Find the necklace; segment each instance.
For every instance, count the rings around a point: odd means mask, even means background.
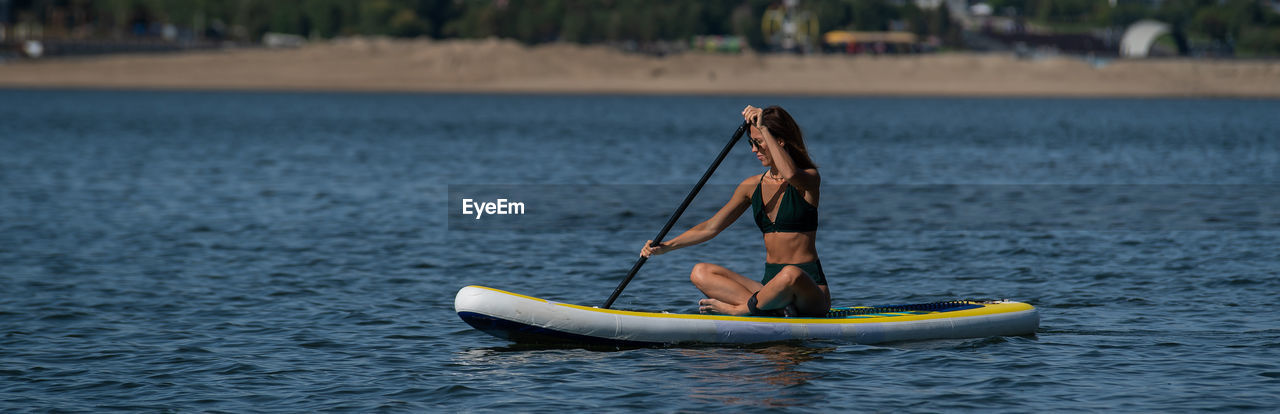
[[[783,181],[783,179],[780,175],[775,177],[776,176],[773,176],[768,173],[766,173],[765,176],[775,181]]]

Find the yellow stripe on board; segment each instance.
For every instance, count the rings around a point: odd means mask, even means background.
[[[815,323],[830,324],[877,323],[889,318],[893,321],[908,321],[942,319],[1010,313],[1034,309],[1031,305],[1019,302],[984,304],[981,308],[947,312],[937,312],[925,314],[901,314],[901,316],[884,316],[865,318],[802,318],[760,317],[665,313],[643,312],[605,309],[555,302],[487,287],[473,285],[473,287],[531,300],[592,312],[650,318],[743,321],[782,323]],[[873,316],[871,315],[856,315],[860,316]]]

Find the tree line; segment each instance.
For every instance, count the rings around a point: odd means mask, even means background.
[[[173,24],[192,36],[251,41],[268,32],[292,33],[318,39],[354,35],[381,35],[399,37],[467,38],[503,37],[531,44],[560,41],[582,43],[681,41],[699,35],[738,35],[755,48],[763,48],[765,39],[760,20],[767,9],[781,6],[777,0],[715,0],[693,1],[659,0],[10,0],[12,22],[32,21],[69,34],[115,37],[150,34],[155,24]],[[1230,44],[1249,53],[1280,55],[1280,16],[1267,0],[1118,0],[1114,7],[1108,0],[987,0],[995,14],[1063,30],[1084,30],[1090,28],[1123,27],[1140,19],[1151,18],[1167,22],[1189,37]],[[815,15],[822,32],[841,29],[866,31],[905,30],[924,37],[937,37],[949,46],[959,47],[959,29],[944,8],[921,8],[912,0],[803,0],[799,6]]]

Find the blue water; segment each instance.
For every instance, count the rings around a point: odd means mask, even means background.
[[[529,96],[0,90],[0,411],[499,411],[618,410],[673,411],[1184,411],[1280,409],[1280,318],[1274,310],[1280,287],[1280,123],[1275,100],[1176,100]],[[865,346],[819,341],[758,346],[601,350],[517,347],[469,328],[452,311],[453,296],[463,285],[478,284],[560,301],[596,305],[604,300],[736,126],[745,104],[782,104],[800,120],[825,181],[818,248],[837,304],[880,304],[967,298],[1009,298],[1033,303],[1043,312],[1037,335]],[[692,264],[709,260],[753,276],[764,259],[758,233],[746,218],[707,244],[650,260],[614,307],[688,312],[700,297],[686,278]],[[498,225],[476,226],[457,211],[453,195],[485,194],[499,184],[532,189],[558,202],[541,206],[528,190],[530,215],[492,217]],[[743,144],[724,162],[681,226],[697,222],[727,198],[726,186],[762,170]]]

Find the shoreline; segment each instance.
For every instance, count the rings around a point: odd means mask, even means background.
[[[728,91],[706,92],[676,91],[598,90],[571,91],[561,90],[483,90],[476,88],[443,88],[434,91],[427,88],[416,88],[412,90],[382,90],[378,88],[356,87],[349,88],[273,87],[220,87],[82,86],[10,86],[0,81],[0,91],[42,91],[135,92],[194,92],[204,94],[263,92],[267,94],[358,94],[381,95],[442,95],[581,96],[744,96],[811,97],[815,99],[839,99],[846,97],[853,99],[910,99],[915,96],[924,99],[1045,99],[1077,100],[1098,99],[1141,100],[1175,99],[1194,100],[1280,100],[1280,95],[1137,94],[1037,94],[1033,91],[1026,94],[990,94],[974,92],[955,92],[951,94],[930,94],[926,92],[918,94],[848,94],[844,92],[829,92],[822,94],[815,92],[737,92]]]
[[[600,46],[552,44],[527,47],[509,40],[399,40],[375,38],[351,38],[313,44],[295,49],[231,49],[163,54],[137,54],[65,58],[0,64],[0,88],[23,89],[353,92],[381,92],[474,94],[757,95],[879,97],[983,97],[1280,98],[1280,61],[1167,59],[1137,60],[1050,56],[1023,59],[1007,54],[952,53],[882,56],[738,54],[726,55],[690,52],[662,57],[630,54]]]

